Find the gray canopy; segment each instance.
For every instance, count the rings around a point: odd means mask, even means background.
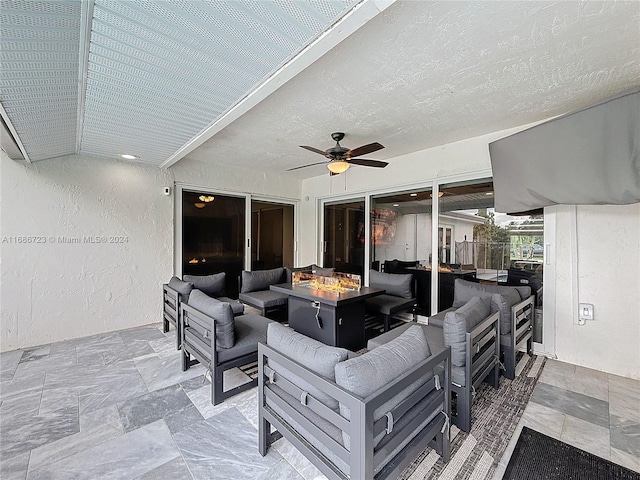
[[[640,91],[634,92],[553,120],[491,143],[489,148],[493,172],[495,207],[498,212],[511,213],[523,212],[557,204],[584,205],[615,204],[628,204],[640,202]]]

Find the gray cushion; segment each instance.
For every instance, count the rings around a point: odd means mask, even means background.
[[[449,312],[451,311],[455,311],[455,307],[451,307],[447,309],[437,313],[437,314],[429,317],[428,319],[428,323],[429,325],[441,328],[443,327],[444,319],[445,315]]]
[[[174,276],[169,280],[168,286],[178,292],[181,301],[186,302],[188,301],[188,298],[193,288],[193,284],[189,282],[181,281],[178,277]]]
[[[372,350],[384,344],[397,337],[413,325],[419,325],[423,330],[426,336],[429,347],[432,352],[439,352],[446,348],[444,343],[443,332],[442,328],[430,325],[418,324],[411,322],[407,323],[369,340],[367,346],[367,350]],[[451,381],[456,384],[461,386],[465,386],[465,368],[451,365]],[[442,372],[439,371],[441,378],[444,378]]]
[[[244,305],[237,300],[231,299],[232,298],[221,296],[223,297],[216,297],[218,301],[230,303],[234,316],[242,315],[244,312]]]
[[[316,265],[312,265],[312,273],[316,275],[321,276],[332,277],[335,271],[335,269],[331,267],[323,268]]]
[[[412,292],[412,274],[392,274],[379,272],[375,270],[370,270],[369,285],[374,288],[384,289],[386,294],[409,299],[413,297]]]
[[[490,299],[478,297],[473,297],[464,305],[454,311],[448,312],[445,316],[443,327],[444,344],[451,347],[451,361],[453,365],[462,367],[466,365],[466,333],[471,331],[476,326],[489,316],[491,310]]]
[[[245,293],[257,291],[268,290],[271,285],[282,283],[285,279],[284,268],[283,267],[268,270],[246,271],[242,271],[242,280],[241,293]]]
[[[352,393],[361,397],[366,397],[377,390],[387,385],[409,370],[428,358],[431,353],[426,337],[421,327],[417,325],[412,325],[402,334],[389,342],[362,355],[337,364],[335,368],[336,383]],[[400,403],[432,377],[426,375],[401,391],[375,410],[373,416],[375,422]],[[350,420],[350,413],[348,408],[341,404],[340,414]],[[350,445],[349,436],[343,432],[345,447]]]
[[[281,305],[286,305],[288,302],[288,295],[269,290],[265,290],[263,291],[259,291],[247,293],[240,293],[239,296],[240,301],[261,309],[269,308]]]
[[[184,275],[183,277],[184,281],[193,283],[193,287],[201,291],[210,296],[216,296],[222,293],[225,287],[225,272],[215,274],[202,276],[198,275]]]
[[[215,325],[216,343],[217,347],[228,349],[234,346],[235,341],[234,330],[234,316],[230,304],[210,297],[199,290],[196,289],[191,292],[189,299],[189,305],[215,320]]]
[[[366,309],[368,312],[379,313],[385,315],[391,315],[406,310],[411,309],[415,303],[415,299],[408,299],[391,295],[383,294],[370,298],[365,301]]]
[[[348,350],[341,348],[328,346],[318,341],[294,331],[290,328],[273,322],[268,328],[267,335],[267,344],[275,350],[297,362],[313,372],[331,381],[335,381],[335,365],[348,358]],[[330,408],[337,409],[338,401],[272,360],[269,360],[271,368],[293,383]]]
[[[458,307],[462,306],[475,296],[485,297],[492,297],[492,312],[500,311],[500,326],[501,334],[508,334],[511,330],[511,307],[522,300],[518,289],[522,288],[526,289],[530,287],[514,287],[485,284],[481,284],[460,279],[456,279],[454,289],[454,299],[453,306]],[[504,298],[493,297],[493,295],[500,295]]]
[[[293,272],[299,272],[312,273],[312,271],[313,265],[307,265],[309,266],[301,267],[285,267],[285,279],[286,283],[292,283],[292,280]]]
[[[218,355],[218,363],[220,363],[235,359],[251,353],[257,352],[257,342],[266,343],[266,334],[268,325],[273,321],[259,315],[251,314],[239,316],[235,318],[235,343],[233,347],[229,349],[217,349]]]

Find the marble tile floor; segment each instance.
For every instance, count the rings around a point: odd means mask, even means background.
[[[630,379],[554,360],[548,359],[520,422],[494,475],[494,480],[501,480],[523,425],[640,473],[640,381]]]
[[[0,479],[238,479],[323,479],[321,473],[285,439],[279,440],[264,458],[257,453],[257,389],[244,392],[215,407],[210,402],[210,384],[201,365],[181,372],[179,355],[175,348],[175,330],[164,334],[158,324],[0,354]],[[609,375],[554,361],[548,361],[517,431],[526,425],[638,471],[640,465],[640,382]],[[231,370],[225,379],[227,389],[249,380],[240,370]],[[500,478],[517,438],[515,434],[494,478]]]

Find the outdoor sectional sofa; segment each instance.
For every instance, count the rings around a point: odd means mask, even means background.
[[[223,379],[224,372],[232,368],[250,365],[257,361],[258,343],[266,341],[267,327],[271,322],[268,318],[253,314],[234,316],[231,306],[228,302],[219,302],[196,289],[191,292],[188,303],[180,304],[180,318],[182,341],[182,370],[185,371],[197,362],[206,367],[211,375],[211,404],[216,405],[230,397],[257,385],[257,378],[246,383],[225,391]]]
[[[259,452],[264,456],[272,443],[281,435],[286,438],[329,479],[369,479],[395,478],[429,444],[447,461],[449,457],[450,348],[431,351],[421,328],[416,326],[385,345],[359,356],[340,348],[327,346],[279,324],[269,324],[266,344],[260,344],[258,351],[259,389]]]
[[[176,348],[181,349],[181,337],[179,317],[180,311],[180,304],[188,301],[191,292],[194,288],[198,289],[210,297],[215,299],[220,302],[226,302],[230,304],[235,316],[244,314],[244,305],[238,301],[224,296],[224,290],[226,273],[222,272],[216,274],[199,276],[193,275],[185,275],[183,281],[174,275],[168,283],[163,285],[163,332],[168,332],[172,324],[176,330]]]
[[[471,409],[476,390],[482,382],[486,381],[496,389],[499,385],[500,368],[499,363],[499,341],[500,335],[499,312],[491,313],[490,298],[473,297],[464,305],[456,310],[446,313],[441,327],[410,322],[372,339],[368,341],[367,349],[374,351],[406,332],[416,328],[422,329],[432,350],[436,350],[451,347],[451,389],[456,395],[456,412],[452,416],[453,423],[467,433],[471,428]]]
[[[500,344],[501,356],[504,366],[504,376],[508,379],[515,379],[516,352],[525,347],[527,352],[531,352],[532,346],[534,303],[534,297],[529,286],[506,286],[491,284],[483,284],[460,279],[456,279],[454,286],[454,301],[452,307],[429,318],[429,325],[442,326],[445,316],[448,312],[455,311],[475,296],[491,299],[491,311],[500,313]]]

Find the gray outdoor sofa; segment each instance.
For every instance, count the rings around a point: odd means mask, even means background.
[[[271,321],[259,315],[251,314],[234,316],[231,306],[228,302],[219,302],[196,289],[191,292],[188,303],[181,303],[179,320],[182,339],[182,370],[184,371],[197,362],[205,366],[211,375],[211,404],[216,405],[230,397],[257,385],[257,378],[228,390],[224,389],[223,375],[226,370],[237,367],[249,367],[257,361],[258,343],[266,341],[267,328]]]
[[[200,276],[190,275],[185,275],[183,281],[174,275],[168,283],[163,285],[163,332],[168,332],[172,324],[176,330],[176,348],[180,350],[181,344],[181,337],[179,317],[180,311],[180,304],[188,301],[191,291],[195,288],[200,290],[207,295],[221,302],[228,302],[231,306],[235,316],[244,314],[244,305],[238,301],[224,296],[224,290],[226,274],[223,272],[217,274]]]
[[[269,324],[266,345],[260,343],[258,353],[259,387],[259,452],[264,456],[272,443],[281,435],[287,439],[329,479],[369,479],[396,478],[428,444],[448,462],[450,451],[449,424],[450,408],[450,348],[431,352],[421,329],[417,327],[374,351],[357,356],[344,349],[327,346],[279,324]]]
[[[456,279],[454,286],[454,301],[452,307],[429,318],[428,324],[432,325],[441,326],[445,316],[449,311],[454,311],[473,297],[478,296],[491,299],[491,306],[492,312],[500,312],[500,344],[501,356],[504,366],[504,376],[508,379],[515,379],[516,355],[519,350],[525,348],[527,352],[532,352],[534,297],[529,286],[506,286],[491,284],[483,284],[460,279]]]
[[[283,283],[286,281],[286,273],[283,267],[273,269],[250,271],[243,270],[239,279],[239,300],[243,303],[251,306],[259,310],[261,315],[270,318],[279,318],[287,311],[288,301],[288,295],[270,290],[271,285]]]
[[[432,351],[451,346],[451,388],[455,395],[455,413],[451,415],[453,423],[467,433],[471,428],[471,412],[476,389],[484,380],[495,388],[499,387],[499,348],[500,326],[498,312],[491,313],[490,300],[479,297],[474,297],[461,307],[446,314],[441,327],[410,322],[372,339],[368,343],[367,348],[373,351],[414,328],[422,328]]]

